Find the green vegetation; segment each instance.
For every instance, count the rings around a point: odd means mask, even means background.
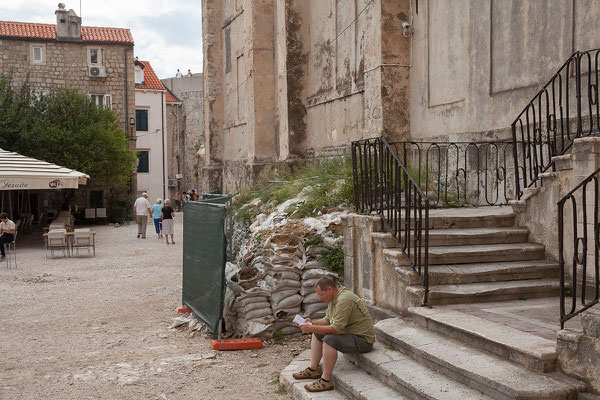
[[[279,384],[278,389],[277,388],[276,393],[282,395],[287,393],[287,391],[284,385],[283,384]]]
[[[351,156],[337,158],[305,161],[301,163],[292,165],[286,164],[271,171],[263,176],[258,185],[244,190],[237,194],[234,199],[234,211],[237,219],[247,223],[261,213],[265,213],[288,200],[296,197],[302,192],[303,201],[290,205],[285,211],[292,218],[303,218],[315,216],[340,206],[351,206],[353,202],[353,180]]]
[[[284,336],[282,331],[278,329],[273,331],[273,339],[276,341],[280,341],[282,340]]]
[[[391,343],[387,345],[386,344],[385,348],[392,351],[395,351],[396,349],[393,344],[394,343]]]
[[[566,286],[564,290],[564,295],[567,296],[572,296],[573,294],[573,288],[570,286]]]
[[[525,301],[526,300],[526,296],[524,295],[522,295],[518,297],[518,301],[519,300]]]
[[[339,275],[343,275],[344,269],[344,255],[343,250],[341,245],[329,250],[322,256],[318,257],[319,260],[322,261],[329,271],[337,273]]]
[[[125,133],[120,130],[116,114],[111,109],[96,106],[86,95],[75,90],[62,88],[47,94],[33,94],[27,79],[20,87],[16,88],[11,74],[0,74],[0,147],[4,149],[77,170],[88,174],[94,182],[108,184],[113,187],[126,187],[133,175],[136,159],[135,153],[128,148],[128,139]]]
[[[316,234],[312,234],[306,238],[305,242],[305,246],[318,245],[323,243],[324,241],[323,237],[321,235],[314,233]]]

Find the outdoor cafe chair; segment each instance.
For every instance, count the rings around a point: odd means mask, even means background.
[[[16,243],[18,231],[15,230],[15,232],[14,237],[12,242],[5,243],[4,246],[6,256],[5,259],[7,263],[7,268],[10,269],[12,268],[13,261],[16,270],[17,266],[17,262]]]
[[[89,256],[90,248],[92,248],[93,252],[93,256],[95,256],[95,240],[89,229],[75,229],[73,234],[72,251],[77,249],[77,255],[79,258],[79,249],[83,247],[87,248],[88,254]]]
[[[64,257],[68,256],[69,249],[67,239],[66,233],[66,229],[58,229],[50,230],[48,233],[46,245],[46,258],[48,258],[48,250],[50,250],[51,258],[54,258],[54,251],[62,250]]]

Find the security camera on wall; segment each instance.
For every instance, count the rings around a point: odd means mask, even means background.
[[[412,26],[409,22],[403,22],[402,24],[403,32],[403,36],[405,37],[409,37],[414,31],[413,27]]]

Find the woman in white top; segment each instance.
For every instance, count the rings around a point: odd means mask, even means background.
[[[14,236],[16,231],[16,227],[14,222],[8,219],[7,213],[1,213],[0,216],[0,251],[1,255],[0,257],[0,261],[3,261],[5,257],[5,251],[4,246],[6,243],[10,243],[14,241]]]

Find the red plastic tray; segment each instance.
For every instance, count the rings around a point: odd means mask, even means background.
[[[256,338],[249,338],[245,339],[243,338],[241,339],[222,339],[221,341],[215,340],[211,340],[211,344],[214,350],[234,350],[255,349],[259,349],[263,347],[262,341]]]

